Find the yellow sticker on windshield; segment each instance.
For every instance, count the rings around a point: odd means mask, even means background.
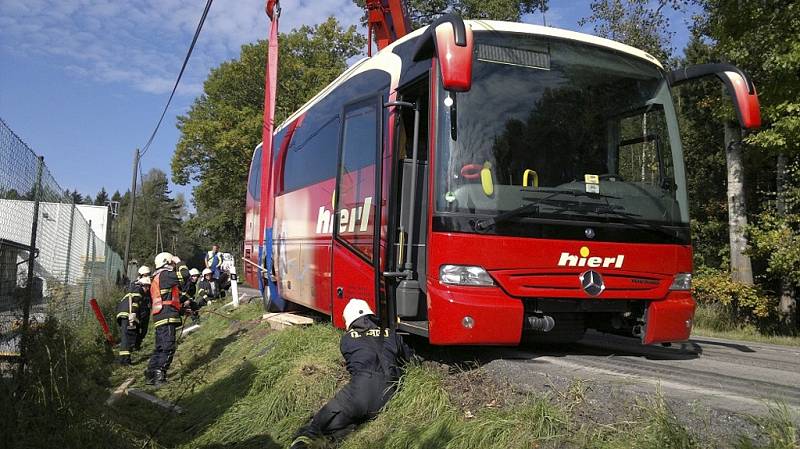
[[[599,176],[597,175],[590,174],[586,174],[584,175],[585,183],[590,184],[599,184]]]

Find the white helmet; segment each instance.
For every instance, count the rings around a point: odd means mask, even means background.
[[[370,315],[374,315],[374,314],[367,302],[361,299],[352,298],[345,307],[343,313],[344,321],[345,319],[346,328],[349,328],[353,322],[361,316]]]
[[[190,276],[198,276],[200,275],[200,271],[198,269],[194,268],[193,268],[189,270]]]
[[[208,268],[205,268],[202,273],[203,277],[204,276],[208,274],[212,274],[212,270]]]
[[[140,284],[145,285],[150,285],[151,283],[151,278],[148,276],[142,276],[136,281]]]
[[[162,252],[155,256],[154,260],[155,268],[159,269],[163,267],[168,264],[173,263],[173,255],[168,252]]]
[[[141,276],[146,276],[151,274],[151,271],[149,267],[145,266],[141,266],[138,270],[138,274]]]

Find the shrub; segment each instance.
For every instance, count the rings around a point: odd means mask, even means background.
[[[789,214],[782,216],[768,211],[759,215],[755,224],[748,228],[750,245],[749,252],[755,258],[765,260],[766,269],[766,276],[774,280],[785,279],[795,286],[800,285],[800,214]]]
[[[697,274],[693,280],[693,297],[699,304],[723,311],[728,314],[734,322],[747,323],[757,323],[771,316],[775,306],[775,299],[763,294],[757,287],[741,283],[733,280],[728,273],[718,270],[705,269]]]
[[[0,396],[9,399],[0,401],[0,420],[8,426],[0,435],[0,446],[24,448],[63,447],[135,447],[134,441],[128,438],[128,431],[118,429],[103,416],[103,401],[110,386],[109,379],[114,354],[106,343],[93,317],[89,317],[80,324],[66,323],[51,317],[36,327],[30,334],[24,377],[18,379],[5,376],[0,380]]]

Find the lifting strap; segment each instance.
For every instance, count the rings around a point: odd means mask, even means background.
[[[278,0],[267,0],[265,11],[271,20],[266,67],[265,82],[264,113],[263,117],[262,136],[260,200],[260,245],[264,245],[265,230],[271,228],[273,211],[272,190],[272,182],[273,140],[277,79],[279,49],[278,42],[278,21],[281,9]],[[271,250],[268,249],[266,257],[271,260]]]

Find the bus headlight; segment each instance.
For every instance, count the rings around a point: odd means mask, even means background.
[[[669,289],[675,291],[682,291],[691,290],[692,278],[692,273],[677,273],[674,277]]]
[[[442,265],[440,269],[440,281],[445,284],[473,286],[491,286],[495,284],[487,271],[482,268],[477,266],[447,265]]]

